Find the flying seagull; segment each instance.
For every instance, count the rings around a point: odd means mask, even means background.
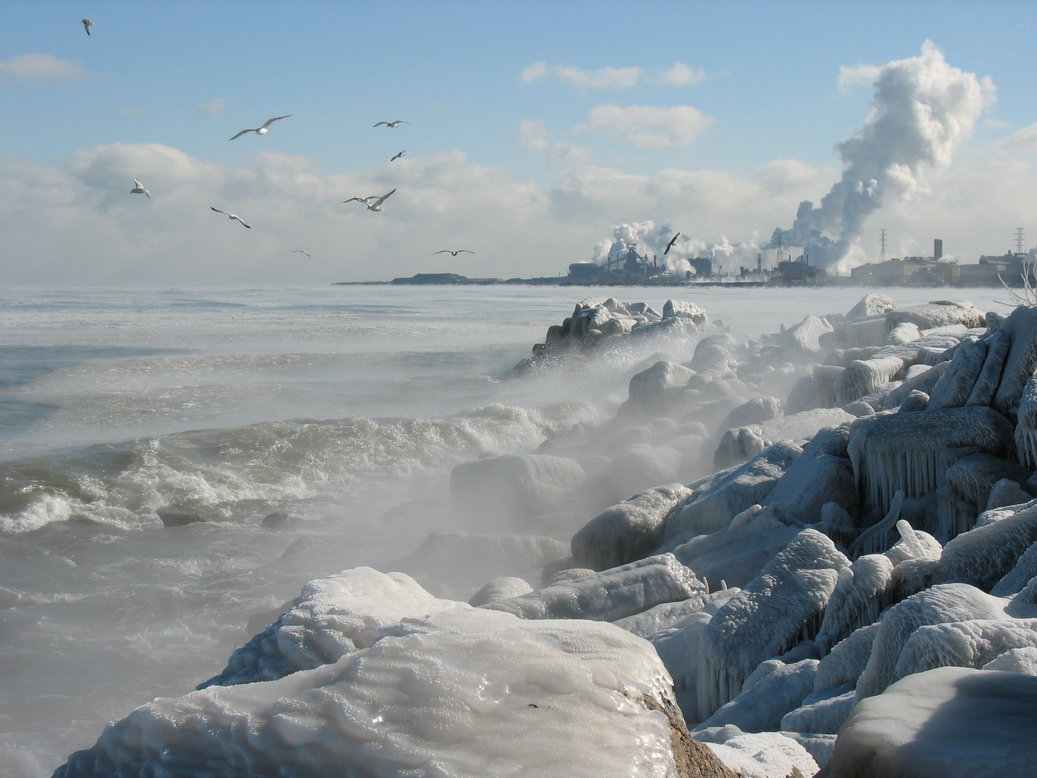
[[[234,140],[242,135],[250,132],[254,132],[260,135],[268,134],[269,130],[269,126],[275,121],[292,116],[293,115],[285,115],[268,119],[261,127],[244,129],[240,131],[230,138],[229,140]]]
[[[393,121],[380,121],[373,125],[373,127],[384,126],[391,128],[396,128],[402,123],[411,123],[403,120],[395,120]]]
[[[383,202],[397,190],[395,188],[383,196],[353,197],[343,201],[344,202],[358,201],[364,204],[370,211],[381,211]]]
[[[451,250],[444,249],[434,252],[434,254],[445,253],[450,253],[451,255],[456,257],[460,253],[471,253],[473,254],[477,252],[465,249]]]
[[[391,156],[390,162],[394,161],[403,157],[405,150],[402,150],[396,154],[392,157]]]
[[[295,249],[290,251],[292,252],[290,253],[301,253],[308,257],[312,256],[311,255],[308,251],[301,249]]]
[[[87,18],[82,19],[82,23],[84,27],[87,34],[90,35],[90,29],[95,23]]]
[[[666,247],[663,253],[667,255],[669,251],[673,246],[675,242],[680,235],[679,231],[669,242]]]
[[[229,219],[238,221],[243,227],[251,229],[250,225],[246,224],[240,217],[234,214],[223,211],[214,207],[215,206],[210,206],[212,211],[226,215],[227,215]]]
[[[134,188],[130,190],[131,193],[144,194],[150,199],[150,193],[143,185],[139,180],[133,178]]]

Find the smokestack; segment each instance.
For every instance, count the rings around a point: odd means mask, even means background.
[[[943,254],[943,244],[942,239],[936,238],[934,241],[933,258],[937,261],[941,259]]]

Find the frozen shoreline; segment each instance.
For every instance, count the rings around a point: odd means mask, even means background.
[[[1000,318],[959,303],[895,309],[879,294],[847,314],[813,318],[760,341],[740,340],[680,304],[657,318],[614,301],[577,309],[539,351],[568,360],[656,329],[699,339],[688,364],[659,359],[631,378],[629,398],[613,420],[550,439],[536,453],[489,457],[456,467],[450,486],[456,504],[485,520],[486,534],[440,538],[439,544],[530,571],[489,580],[478,608],[433,595],[401,573],[379,590],[359,569],[320,582],[231,660],[234,679],[176,699],[158,700],[108,728],[94,749],[76,754],[59,775],[97,775],[152,766],[212,764],[228,776],[245,763],[258,775],[288,763],[300,776],[361,765],[372,774],[534,774],[538,763],[566,775],[595,774],[596,755],[607,754],[615,774],[678,775],[683,744],[652,712],[679,704],[690,727],[731,769],[746,775],[812,774],[832,760],[832,775],[877,774],[907,762],[904,749],[868,749],[906,724],[921,726],[936,708],[919,707],[908,722],[878,724],[866,715],[894,682],[956,662],[980,672],[972,693],[983,699],[985,678],[1034,675],[1035,633],[1033,464],[1032,376],[1037,359],[1033,309]],[[409,561],[421,580],[445,577],[451,558],[433,545]],[[967,774],[1013,774],[1011,765],[976,765],[964,745],[950,751]],[[505,508],[530,531],[523,535],[494,533],[494,515]],[[596,516],[558,518],[592,494],[602,509]],[[718,472],[687,473],[688,465],[708,449]],[[982,650],[948,652],[980,630]],[[405,666],[421,655],[436,669],[409,675]],[[558,558],[558,534],[571,534],[570,559]],[[545,707],[565,713],[537,721],[528,715]],[[926,735],[917,736],[913,758],[926,758]],[[1010,687],[1032,702],[1029,680]],[[499,745],[506,732],[523,733],[506,749]]]

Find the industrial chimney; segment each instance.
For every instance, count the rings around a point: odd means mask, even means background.
[[[943,250],[943,244],[942,239],[936,238],[934,240],[933,255],[934,261],[938,261],[942,258]]]

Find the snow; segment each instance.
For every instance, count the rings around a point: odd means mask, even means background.
[[[776,732],[760,733],[744,733],[737,726],[729,725],[695,733],[696,740],[705,743],[728,767],[737,772],[740,778],[770,778],[794,775],[797,769],[802,776],[812,776],[818,772],[819,767],[807,750],[794,739]]]
[[[831,778],[939,776],[943,778],[974,778],[978,776],[997,776],[1001,778],[1026,778],[1032,776],[1037,757],[1037,678],[1020,674],[950,667],[944,667],[906,677],[878,696],[859,702],[839,734],[830,767]]]

